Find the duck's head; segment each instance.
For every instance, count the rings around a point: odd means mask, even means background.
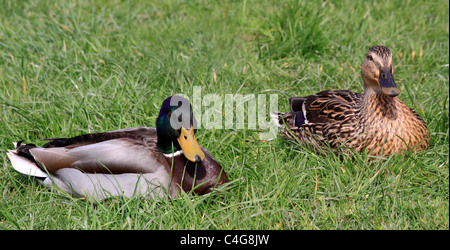
[[[387,47],[383,46],[374,46],[369,49],[362,65],[361,66],[361,72],[365,85],[365,90],[371,90],[378,94],[381,94],[394,97],[398,95],[400,92],[395,83],[393,78],[394,70],[391,51]]]
[[[157,145],[159,150],[164,154],[169,157],[182,153],[190,162],[200,162],[204,160],[205,156],[195,137],[196,129],[196,121],[193,115],[191,104],[188,100],[180,96],[175,95],[165,99],[161,107],[159,115],[156,122],[156,126],[158,139]]]

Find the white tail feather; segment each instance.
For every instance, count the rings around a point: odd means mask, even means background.
[[[14,169],[19,172],[23,174],[24,174],[37,177],[48,177],[48,175],[36,165],[37,164],[24,157],[19,156],[14,150],[8,150],[7,156],[8,156],[11,162]]]
[[[270,115],[271,118],[274,123],[275,123],[277,127],[284,127],[284,125],[280,123],[279,119],[281,114],[282,116],[283,114],[284,113],[275,112],[271,112]]]
[[[304,124],[308,124],[309,123],[307,119],[306,113],[307,111],[305,106],[305,102],[303,102],[302,105],[302,109],[304,120]]]

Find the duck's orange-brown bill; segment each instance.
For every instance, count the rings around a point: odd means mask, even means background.
[[[380,86],[382,91],[385,95],[392,96],[397,96],[400,92],[393,79],[392,73],[391,73],[389,69],[381,69],[379,79],[378,77],[378,82]]]
[[[194,129],[192,125],[189,130],[185,129],[182,125],[181,129],[181,133],[178,139],[179,144],[181,147],[183,151],[184,156],[190,161],[193,162],[200,162],[204,160],[205,156],[204,152],[201,149],[194,135]]]

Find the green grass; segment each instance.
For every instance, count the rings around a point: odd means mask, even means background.
[[[9,229],[449,229],[449,5],[447,1],[283,1],[142,1],[1,1],[0,9],[0,228]],[[269,142],[257,140],[259,131],[247,129],[200,129],[197,134],[198,142],[210,150],[234,182],[227,188],[205,196],[184,195],[176,200],[113,199],[99,204],[92,204],[40,185],[36,181],[13,171],[5,153],[18,139],[43,145],[41,138],[74,136],[82,133],[99,132],[134,126],[154,126],[160,105],[165,98],[176,93],[192,94],[192,86],[201,86],[201,94],[278,94],[280,111],[288,111],[288,97],[312,94],[325,89],[346,89],[362,91],[359,67],[369,47],[380,44],[388,46],[394,54],[395,78],[401,91],[400,98],[424,118],[431,134],[429,150],[415,154],[396,155],[386,159],[369,160],[364,154],[346,158],[333,155],[319,156],[307,148],[279,138]]]

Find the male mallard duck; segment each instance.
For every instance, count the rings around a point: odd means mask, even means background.
[[[404,151],[408,149],[417,150],[423,150],[427,148],[429,143],[429,134],[426,124],[416,111],[407,107],[397,96],[400,92],[393,79],[394,70],[391,51],[387,47],[381,46],[373,46],[369,50],[361,67],[361,71],[364,84],[364,93],[357,93],[346,90],[328,91],[322,91],[314,95],[303,97],[293,97],[289,99],[291,112],[275,114],[276,122],[282,129],[281,133],[283,137],[294,139],[293,135],[302,143],[311,145],[316,151],[321,151],[329,147],[333,149],[343,146],[361,153],[365,148],[370,155],[381,155],[386,156]],[[283,118],[286,125],[284,127]]]
[[[175,197],[181,189],[186,192],[192,191],[197,194],[206,194],[213,188],[228,182],[227,177],[221,166],[206,149],[199,146],[194,135],[196,131],[196,123],[189,101],[179,96],[168,97],[163,103],[156,124],[156,129],[148,127],[128,128],[104,133],[86,134],[70,138],[45,139],[50,141],[41,148],[33,144],[17,144],[15,150],[9,150],[8,155],[14,168],[19,172],[36,177],[47,185],[55,185],[65,191],[77,196],[97,200],[105,199],[111,196],[122,196],[130,197],[136,194],[142,194],[148,197],[161,197],[167,195]]]

